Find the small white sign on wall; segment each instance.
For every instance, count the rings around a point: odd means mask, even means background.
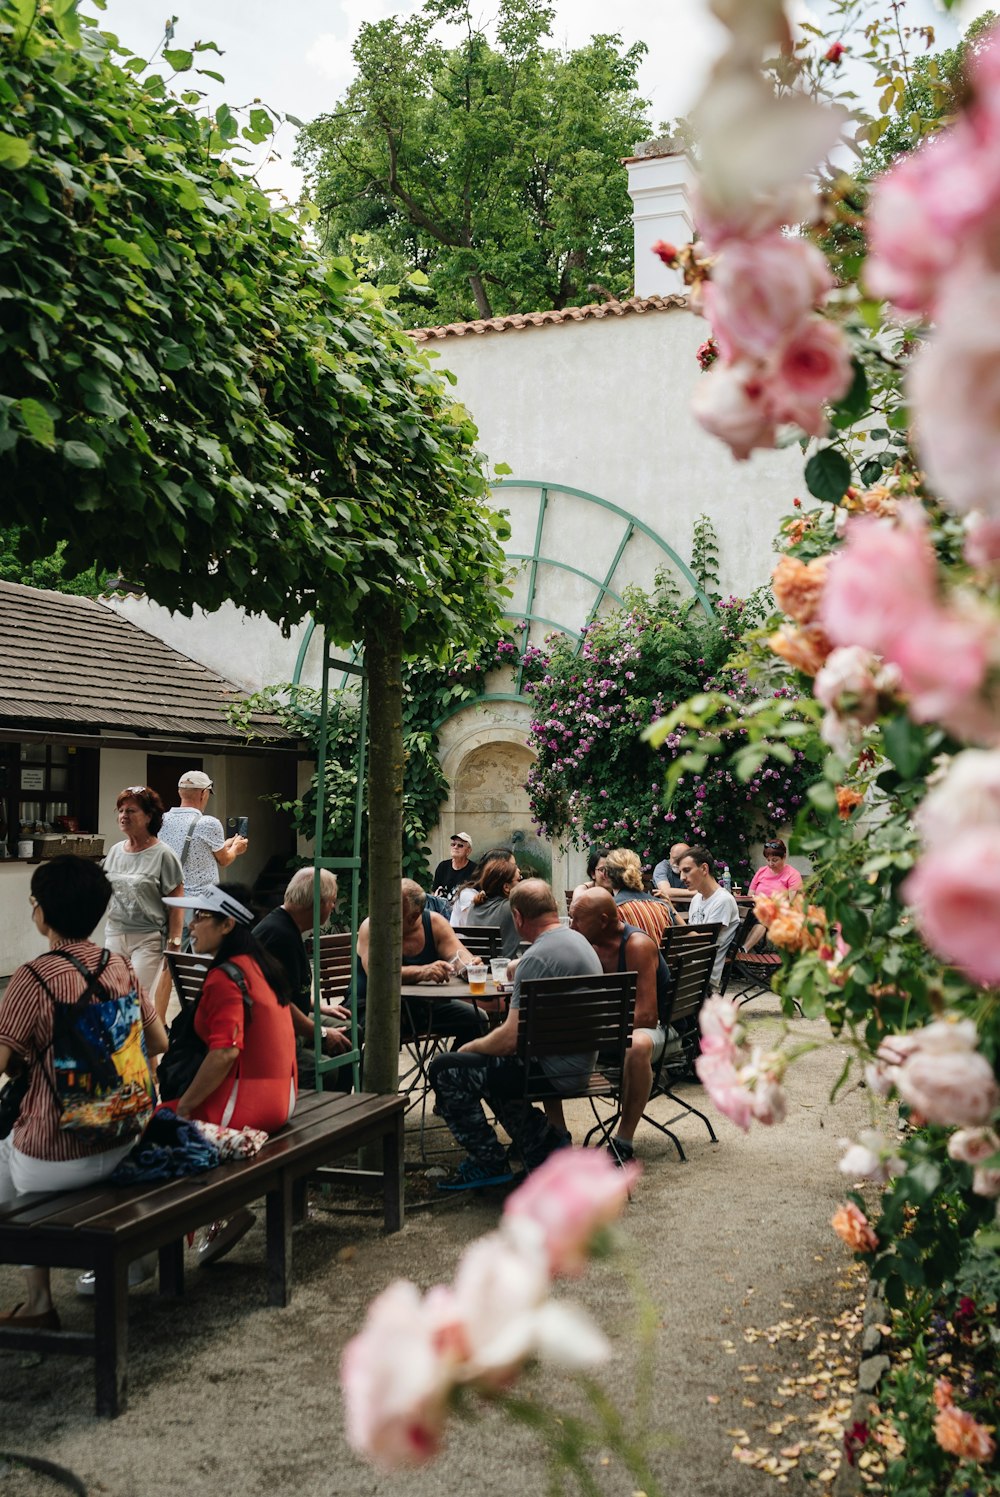
[[[44,791],[45,787],[45,767],[21,767],[21,789]]]

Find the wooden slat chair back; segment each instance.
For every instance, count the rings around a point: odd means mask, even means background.
[[[719,984],[719,991],[725,995],[734,971],[736,962],[742,952],[745,942],[757,923],[752,901],[749,908],[744,910],[742,921],[728,947]]]
[[[182,952],[167,952],[166,959],[173,985],[183,1007],[187,1007],[195,1002],[201,991],[210,963],[210,958]]]
[[[351,973],[352,939],[349,932],[324,934],[319,937],[320,994],[321,1002],[329,1004],[344,1004],[350,989]]]
[[[527,980],[521,983],[517,1053],[525,1068],[525,1099],[534,1101],[557,1097],[616,1098],[632,1027],[637,977],[634,972]],[[598,1051],[598,1067],[569,1092],[556,1090],[540,1062],[547,1058]],[[606,1125],[599,1124],[605,1139],[616,1118],[612,1115]]]
[[[682,1081],[694,1079],[693,1065],[699,1049],[698,1014],[711,989],[712,972],[716,958],[720,924],[672,927],[665,932],[661,946],[672,977],[670,1024],[680,1038],[682,1049],[680,1054],[668,1044],[655,1068],[650,1103],[662,1096],[667,1097],[681,1109],[665,1120],[653,1117],[647,1108],[643,1118],[672,1140],[682,1161],[686,1158],[683,1146],[670,1126],[689,1115],[697,1116],[705,1125],[711,1141],[718,1142],[711,1123],[706,1115],[674,1092],[673,1087]]]
[[[473,957],[478,957],[488,962],[501,955],[502,931],[500,927],[488,926],[454,926],[456,937]]]

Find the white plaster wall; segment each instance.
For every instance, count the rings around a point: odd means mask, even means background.
[[[307,622],[295,627],[286,639],[279,627],[266,618],[249,615],[233,603],[226,603],[213,614],[198,609],[190,616],[172,612],[146,598],[126,596],[102,599],[108,606],[189,658],[197,661],[250,692],[292,680],[298,652],[308,626]],[[319,687],[321,664],[321,632],[315,630],[308,649],[301,678],[304,684]]]
[[[708,333],[707,323],[683,308],[449,339],[424,345],[458,378],[454,392],[478,423],[481,447],[491,461],[509,464],[514,477],[564,483],[612,501],[650,525],[689,563],[694,522],[701,512],[709,514],[718,533],[722,592],[744,593],[766,581],[774,564],[772,544],[778,523],[803,485],[800,449],[758,454],[747,463],[737,463],[722,444],[706,435],[690,416],[690,397],[701,374],[693,354]],[[614,556],[623,522],[592,506],[553,495],[544,533],[544,551],[600,576]],[[512,512],[512,551],[533,550],[538,496],[532,491],[500,490],[495,499]],[[631,542],[616,579],[648,585],[660,558],[651,544]],[[579,611],[583,589],[577,578],[546,582],[548,607]]]

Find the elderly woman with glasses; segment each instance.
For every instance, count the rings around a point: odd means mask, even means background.
[[[143,988],[151,993],[162,962],[165,944],[175,951],[180,949],[183,926],[183,911],[166,907],[164,897],[183,895],[183,871],[176,853],[157,837],[165,811],[158,795],[148,786],[128,786],[117,796],[116,807],[123,840],[111,846],[101,865],[112,886],[113,895],[106,919],[105,947],[128,958]]]
[[[752,896],[757,894],[771,896],[800,888],[803,882],[801,874],[787,862],[787,846],[781,839],[770,839],[763,843],[764,865],[755,872],[749,886],[748,893]],[[744,949],[749,951],[759,944],[765,933],[765,928],[758,923],[750,932],[744,944]]]

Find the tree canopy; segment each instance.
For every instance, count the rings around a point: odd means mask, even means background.
[[[645,44],[624,47],[619,35],[595,35],[586,46],[568,52],[545,46],[554,11],[540,0],[501,0],[492,44],[476,21],[469,0],[426,0],[422,11],[407,19],[390,18],[363,26],[353,49],[358,73],[341,101],[301,132],[298,155],[334,251],[359,250],[382,281],[426,275],[430,294],[406,307],[410,323],[464,319],[593,301],[596,286],[616,295],[630,292],[632,281],[631,209],[620,161],[651,129],[635,78]],[[438,40],[434,27],[441,22],[463,29],[461,43],[449,49]]]
[[[211,119],[194,113],[197,91],[173,98],[163,78],[95,32],[82,31],[73,0],[0,0],[0,451],[5,468],[5,521],[16,526],[20,558],[49,557],[62,542],[67,574],[99,564],[120,570],[169,608],[215,607],[227,598],[288,625],[311,611],[343,642],[360,637],[368,610],[388,603],[401,610],[404,638],[432,647],[494,614],[503,561],[496,535],[504,525],[484,507],[486,484],[472,423],[378,296],[359,284],[348,261],[321,257],[229,157],[234,141],[266,139],[274,125],[266,110],[253,108],[245,128],[224,104]],[[190,71],[213,44],[164,53],[168,70]]]

